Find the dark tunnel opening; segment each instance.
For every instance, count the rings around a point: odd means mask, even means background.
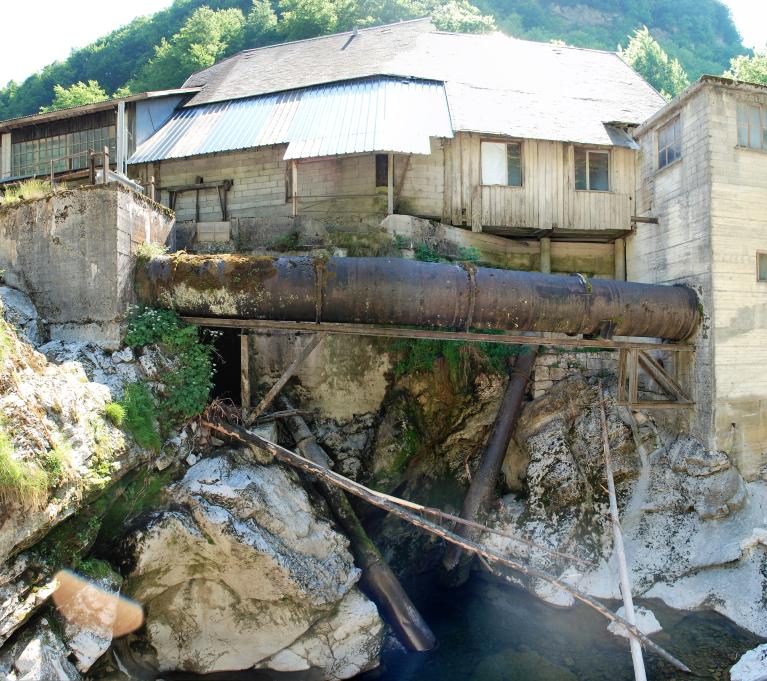
[[[211,395],[211,399],[231,399],[236,405],[241,405],[241,350],[240,331],[232,329],[218,330],[219,334],[214,341],[215,353],[215,367],[214,384]]]

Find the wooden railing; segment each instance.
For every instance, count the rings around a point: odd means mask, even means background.
[[[627,194],[609,192],[567,191],[550,195],[532,191],[525,187],[509,187],[497,185],[475,187],[472,199],[472,228],[478,232],[477,223],[482,226],[540,229],[604,230],[627,230],[631,228],[631,197]]]

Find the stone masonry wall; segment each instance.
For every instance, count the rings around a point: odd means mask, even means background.
[[[557,348],[550,348],[540,353],[535,364],[531,378],[531,392],[533,397],[537,398],[544,394],[557,382],[571,376],[578,375],[588,377],[605,375],[618,373],[618,353],[613,351],[583,352],[568,351]]]

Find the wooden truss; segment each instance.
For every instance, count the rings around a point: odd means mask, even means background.
[[[618,396],[618,405],[639,409],[656,408],[690,408],[694,403],[688,397],[676,379],[670,375],[666,370],[646,349],[632,348],[619,348]],[[666,393],[668,400],[639,400],[639,372],[641,368],[651,380]],[[657,349],[666,349],[660,344]]]

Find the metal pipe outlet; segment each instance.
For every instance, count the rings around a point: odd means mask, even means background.
[[[172,308],[187,316],[419,326],[456,329],[556,332],[568,334],[604,334],[607,328],[612,335],[682,340],[692,335],[701,319],[696,292],[685,286],[666,286],[519,271],[482,268],[471,265],[430,263],[392,258],[332,258],[173,254],[153,258],[136,268],[136,289],[140,302]]]

